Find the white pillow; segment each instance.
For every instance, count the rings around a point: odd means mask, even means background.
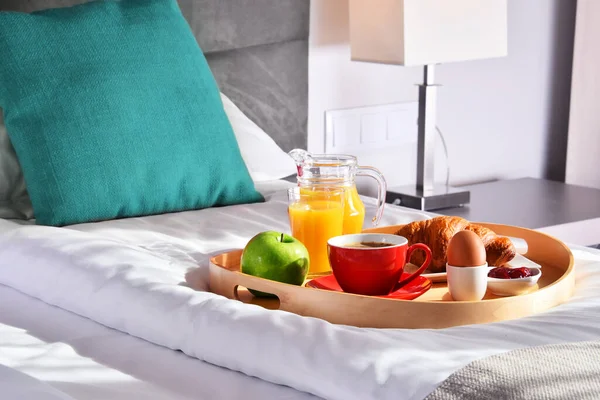
[[[297,173],[295,164],[291,157],[281,149],[271,137],[267,133],[251,120],[225,95],[221,92],[221,97],[226,113],[228,116],[240,148],[241,154],[254,181],[261,182],[282,179]]]

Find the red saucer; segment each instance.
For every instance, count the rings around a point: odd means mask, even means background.
[[[422,276],[418,276],[410,282],[399,289],[387,295],[375,296],[378,297],[394,299],[411,300],[420,296],[430,289],[433,283],[428,279]],[[333,274],[313,279],[304,286],[319,289],[343,292],[338,283],[334,275]],[[403,273],[400,280],[407,278],[411,274]]]

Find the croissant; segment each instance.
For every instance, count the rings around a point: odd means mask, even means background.
[[[411,222],[400,229],[394,234],[407,238],[410,245],[417,243],[424,243],[431,249],[433,258],[426,272],[431,273],[444,272],[447,260],[446,256],[447,246],[453,235],[462,230],[472,231],[480,237],[485,247],[487,264],[491,266],[500,266],[512,260],[516,253],[515,247],[509,238],[500,236],[488,228],[474,224],[460,217],[450,216],[440,216],[428,220]],[[415,251],[410,260],[413,264],[420,265],[425,259],[425,254],[421,251]]]

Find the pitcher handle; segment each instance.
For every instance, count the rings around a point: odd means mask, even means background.
[[[385,201],[386,200],[387,186],[385,179],[379,170],[375,168],[366,166],[361,166],[357,168],[356,176],[368,176],[375,179],[377,181],[378,185],[377,210],[376,215],[372,218],[372,222],[374,226],[378,225],[383,214]]]

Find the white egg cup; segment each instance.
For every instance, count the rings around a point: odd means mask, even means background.
[[[450,294],[455,301],[478,301],[482,300],[486,293],[488,280],[487,276],[489,269],[487,262],[481,266],[465,267],[457,267],[446,264],[447,280],[448,287]]]

